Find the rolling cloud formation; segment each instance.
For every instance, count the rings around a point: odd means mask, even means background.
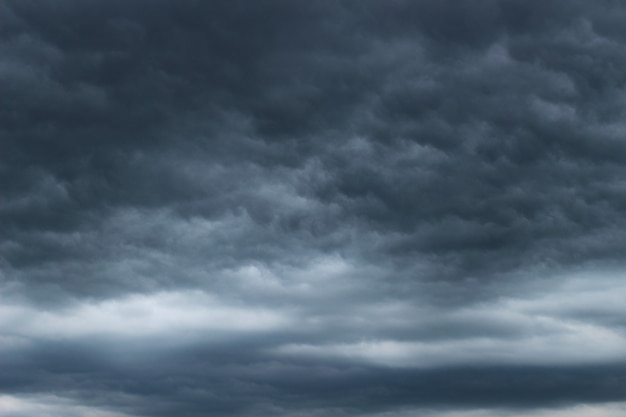
[[[524,416],[618,416],[626,414],[626,115],[626,9],[622,1],[523,0],[262,1],[33,1],[1,0],[0,75],[4,105],[0,107],[2,154],[0,321],[0,408],[4,417],[282,416],[463,417]]]

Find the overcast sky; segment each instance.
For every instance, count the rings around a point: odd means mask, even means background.
[[[2,417],[416,417],[617,417],[626,415],[626,7],[625,1],[526,0],[214,0],[0,0],[1,159],[0,406]]]

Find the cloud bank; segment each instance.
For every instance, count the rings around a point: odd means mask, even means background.
[[[1,1],[0,74],[5,105],[0,108],[2,151],[0,318],[0,408],[9,417],[60,415],[109,417],[174,416],[430,416],[621,416],[626,402],[626,268],[626,164],[626,9],[616,1],[315,1],[23,1]]]

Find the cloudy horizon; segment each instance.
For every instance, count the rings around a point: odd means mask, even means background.
[[[620,1],[423,0],[215,1],[0,0],[2,169],[0,273],[0,411],[4,417],[336,416],[391,417],[585,417],[626,415],[626,67],[626,5]]]

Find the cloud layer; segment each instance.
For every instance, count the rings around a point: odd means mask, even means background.
[[[6,105],[0,107],[2,151],[0,324],[1,406],[12,417],[56,415],[133,416],[404,416],[579,415],[620,415],[626,398],[626,285],[622,255],[626,250],[626,94],[626,13],[620,2],[544,1],[255,1],[5,1],[1,2],[0,78]]]

